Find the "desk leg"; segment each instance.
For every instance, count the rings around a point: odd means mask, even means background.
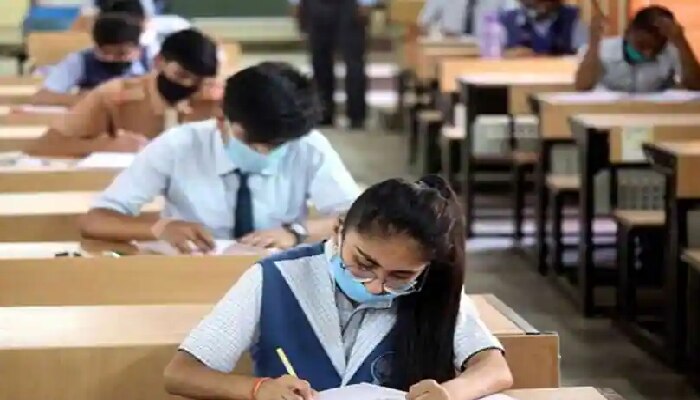
[[[540,159],[535,168],[535,195],[536,199],[535,212],[535,237],[536,255],[538,271],[543,275],[547,275],[547,246],[546,217],[548,206],[548,195],[546,185],[546,178],[551,166],[551,156],[552,146],[550,141],[540,139]]]
[[[665,324],[666,324],[665,350],[672,365],[676,367],[682,367],[685,361],[686,335],[686,297],[688,281],[688,275],[687,266],[680,259],[680,252],[688,245],[688,213],[692,206],[692,202],[682,199],[678,199],[676,195],[676,178],[675,173],[666,179],[666,194],[667,236],[666,256],[664,264],[666,277],[664,287],[666,302]]]
[[[462,161],[462,170],[463,178],[462,191],[464,199],[464,208],[466,220],[466,231],[465,229],[466,239],[474,238],[475,210],[476,187],[474,187],[475,183],[474,158],[474,148],[473,150],[474,139],[473,135],[476,116],[472,108],[468,108],[466,122],[466,135],[463,144],[461,159]]]
[[[687,317],[688,347],[687,353],[689,362],[688,369],[688,374],[692,383],[697,387],[700,387],[700,271],[694,268],[689,269],[687,299],[688,308]]]

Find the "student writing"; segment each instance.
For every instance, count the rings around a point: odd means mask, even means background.
[[[577,90],[601,89],[625,92],[649,92],[666,90],[675,87],[678,81],[683,88],[700,91],[700,66],[686,37],[682,28],[668,9],[660,6],[650,6],[639,11],[632,20],[623,36],[603,38],[603,17],[599,12],[595,13],[591,26],[591,45],[583,51],[583,56],[576,75],[575,85]]]
[[[140,46],[141,27],[133,20],[122,14],[106,14],[98,18],[92,29],[94,47],[69,54],[60,62],[51,68],[41,88],[30,100],[32,104],[64,106],[70,106],[80,99],[81,95],[101,84],[118,77],[133,77],[147,74],[151,67],[151,60],[145,49]]]
[[[213,118],[220,111],[220,94],[214,79],[217,75],[217,46],[212,40],[196,30],[190,29],[174,33],[166,39],[159,55],[154,62],[154,71],[146,75],[132,78],[116,78],[99,86],[87,94],[40,138],[25,150],[32,155],[62,157],[82,157],[94,151],[134,152],[140,150],[150,138],[157,136],[166,128],[184,121],[199,121]]]
[[[579,9],[573,5],[564,4],[563,0],[520,0],[521,6],[516,9],[504,12],[501,16],[501,22],[506,32],[505,49],[505,56],[514,57],[540,55],[551,55],[558,56],[575,54],[587,42],[587,29],[581,18]]]
[[[353,203],[336,235],[322,243],[295,248],[264,260],[250,268],[185,340],[165,372],[166,388],[170,393],[194,399],[253,399],[257,400],[312,399],[313,392],[355,383],[367,382],[408,391],[408,400],[473,400],[507,389],[513,382],[500,344],[479,319],[473,305],[463,292],[465,253],[462,214],[454,193],[440,177],[428,177],[414,183],[400,180],[389,180],[370,187]],[[232,375],[231,371],[245,351],[250,351],[255,365],[255,376]],[[299,378],[288,375],[276,352],[277,348],[283,348]]]
[[[317,95],[310,80],[286,64],[265,63],[244,70],[229,78],[226,84],[223,102],[223,116],[213,120],[182,125],[169,130],[149,144],[98,199],[82,223],[83,235],[90,238],[120,241],[161,239],[168,242],[184,253],[199,251],[207,252],[213,248],[213,239],[237,239],[252,246],[287,248],[311,238],[318,240],[331,232],[338,214],[346,211],[360,192],[358,187],[325,137],[312,128],[318,123],[320,112]],[[139,215],[140,208],[157,196],[165,196],[166,207],[161,221],[154,221]],[[307,203],[309,199],[322,217],[309,220]]]

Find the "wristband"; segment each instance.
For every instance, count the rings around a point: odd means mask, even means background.
[[[255,382],[251,391],[251,394],[250,399],[252,400],[256,400],[257,394],[257,393],[262,385],[264,383],[270,380],[272,378],[265,377],[263,378],[258,378]]]
[[[167,226],[170,222],[174,222],[170,219],[160,219],[153,225],[152,226],[150,230],[153,235],[157,240],[161,237]]]

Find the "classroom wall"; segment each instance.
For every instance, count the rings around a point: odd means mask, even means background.
[[[695,51],[696,55],[700,55],[700,0],[629,0],[628,11],[628,15],[633,15],[639,9],[649,5],[655,4],[662,5],[669,8],[675,15],[677,19],[684,28],[687,36]]]

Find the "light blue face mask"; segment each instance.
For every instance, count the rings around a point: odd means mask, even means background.
[[[645,55],[641,53],[629,43],[625,42],[624,46],[624,50],[627,57],[632,63],[642,63],[650,61]]]
[[[244,172],[249,173],[259,173],[268,168],[272,167],[276,167],[285,156],[288,150],[287,145],[282,145],[269,152],[268,154],[263,154],[253,149],[233,136],[229,135],[228,142],[225,146],[226,153],[233,163]]]
[[[330,269],[335,281],[338,286],[347,297],[356,302],[362,304],[368,304],[393,300],[401,294],[392,293],[374,294],[368,291],[365,285],[355,279],[344,264],[340,256],[336,254],[330,259]]]

